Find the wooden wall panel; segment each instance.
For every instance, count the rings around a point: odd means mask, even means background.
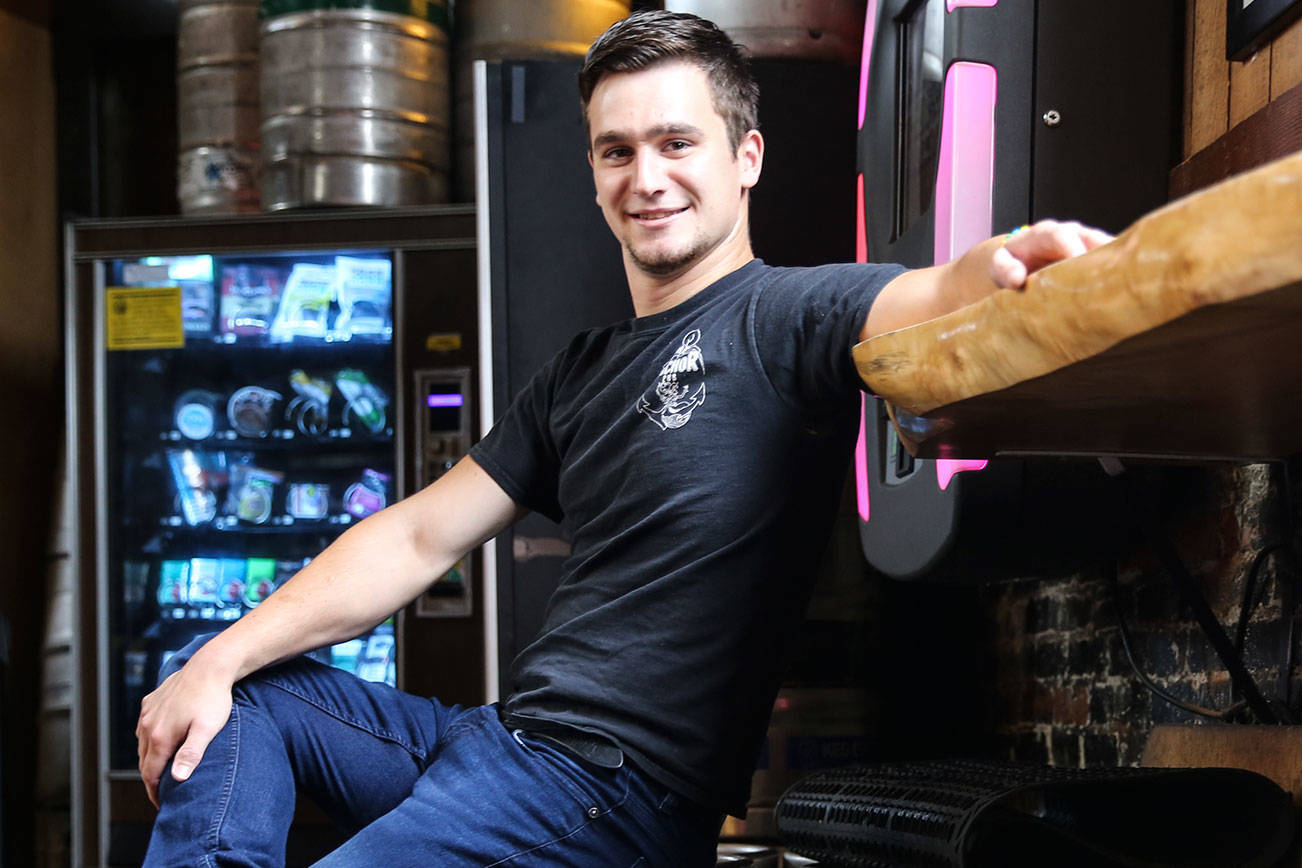
[[[1185,48],[1183,62],[1183,85],[1182,159],[1187,160],[1192,154],[1192,119],[1194,68],[1194,48],[1193,39],[1195,31],[1196,7],[1195,2],[1187,2],[1185,9]]]
[[[1270,99],[1271,67],[1272,48],[1268,45],[1244,62],[1229,63],[1230,84],[1229,95],[1229,127],[1233,127],[1267,105]]]
[[[1212,143],[1228,130],[1229,68],[1225,58],[1226,24],[1226,9],[1223,0],[1195,0],[1194,29],[1192,37],[1193,71],[1193,96],[1190,121],[1190,153],[1196,153]]]
[[[1183,159],[1186,163],[1219,141],[1226,133],[1258,114],[1302,83],[1302,20],[1297,21],[1247,61],[1231,63],[1225,59],[1226,10],[1223,0],[1187,0],[1185,33]]]
[[[1270,89],[1270,99],[1274,100],[1286,91],[1302,82],[1302,18],[1276,39],[1272,46],[1272,55]]]
[[[4,705],[0,709],[0,764],[3,768],[4,819],[0,863],[15,866],[34,865],[34,800],[44,598],[43,589],[60,444],[63,397],[56,205],[54,94],[51,33],[27,2],[22,16],[0,9],[0,365],[5,404],[0,413],[0,535],[0,612],[11,629],[9,666],[3,671]]]

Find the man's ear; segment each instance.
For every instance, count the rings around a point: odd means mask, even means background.
[[[739,164],[743,189],[749,189],[757,183],[761,174],[764,149],[764,139],[758,130],[752,129],[745,134],[739,144],[736,156]]]

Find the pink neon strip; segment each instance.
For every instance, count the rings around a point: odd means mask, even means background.
[[[959,61],[951,66],[946,78],[942,132],[936,192],[934,261],[938,264],[947,262],[990,236],[992,229],[994,150],[994,112],[997,90],[997,72],[992,66]],[[956,473],[987,467],[986,460],[937,459],[936,468],[939,489],[946,490]],[[960,5],[995,5],[984,0],[949,0]]]
[[[870,510],[869,499],[867,459],[866,452],[866,426],[867,404],[868,400],[866,395],[861,397],[861,416],[857,442],[855,449],[855,463],[856,497],[859,517],[866,523],[869,519]]]
[[[988,465],[988,460],[964,459],[936,459],[936,466],[938,486],[943,491],[947,489],[955,474],[965,471],[983,469]]]
[[[994,113],[997,89],[997,72],[991,65],[956,61],[946,75],[941,139],[935,199],[934,263],[942,265],[990,236],[992,229],[994,152]]]
[[[867,5],[861,59],[860,81],[858,107],[858,129],[862,130],[865,122],[868,83],[872,48],[875,35],[875,27],[877,16],[877,0],[868,0]]]
[[[856,199],[857,203],[856,220],[856,263],[867,263],[867,250],[864,181],[863,173],[859,173],[857,177],[857,188]]]
[[[997,5],[998,0],[947,0],[947,12],[952,12],[955,8],[966,7],[992,7]]]
[[[859,515],[862,521],[867,522],[870,514],[868,482],[866,432],[867,396],[862,396],[860,425],[855,451],[855,463],[856,497]],[[867,262],[864,190],[864,179],[861,172],[857,179],[856,254],[856,261],[862,263]]]

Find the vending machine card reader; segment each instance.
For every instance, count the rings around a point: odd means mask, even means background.
[[[416,477],[421,488],[433,483],[466,454],[471,443],[470,400],[471,370],[464,367],[422,369],[413,372],[416,413],[415,449]],[[468,554],[430,586],[417,601],[416,613],[423,617],[466,617],[473,613],[472,559]]]

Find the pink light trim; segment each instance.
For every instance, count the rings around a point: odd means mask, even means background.
[[[937,477],[939,488],[943,491],[947,489],[955,474],[965,471],[983,469],[988,465],[988,460],[960,459],[936,459],[936,465]]]
[[[877,16],[877,0],[868,0],[867,5],[861,59],[860,81],[858,107],[858,129],[862,130],[865,122],[868,82],[872,48],[875,35],[875,27]]]
[[[993,66],[968,62],[955,62],[946,75],[941,141],[935,199],[934,263],[946,263],[990,236],[992,229],[994,152],[994,112],[997,89],[997,73]]]
[[[856,200],[857,204],[856,223],[856,263],[867,263],[867,242],[866,237],[864,179],[863,173],[859,173],[857,177],[857,185]]]
[[[998,0],[947,0],[947,12],[952,12],[955,8],[966,7],[992,7],[997,5]]]
[[[994,138],[994,113],[997,91],[997,71],[989,65],[958,61],[950,67],[946,79],[940,152],[935,201],[934,263],[941,264],[949,261],[991,235],[993,204]],[[938,487],[946,491],[956,473],[986,468],[986,460],[937,459],[936,464]],[[993,6],[997,0],[949,0],[948,7],[951,11],[956,6]]]
[[[862,521],[867,522],[870,514],[869,501],[867,460],[866,451],[866,410],[867,396],[861,396],[861,413],[860,424],[857,442],[855,449],[855,465],[856,497],[858,513]]]

